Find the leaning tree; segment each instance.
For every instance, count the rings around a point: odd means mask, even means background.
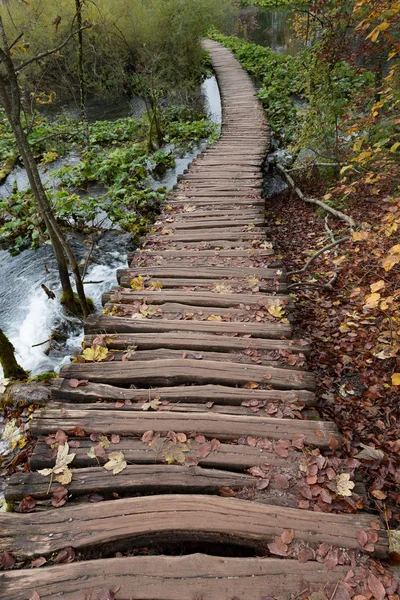
[[[54,215],[52,208],[41,180],[39,171],[21,118],[22,106],[22,100],[18,76],[22,71],[35,62],[44,60],[48,56],[58,53],[74,37],[82,30],[88,28],[91,24],[82,24],[80,28],[68,34],[58,46],[50,50],[46,50],[24,61],[13,61],[12,50],[24,34],[19,34],[14,41],[9,42],[4,26],[0,8],[0,100],[14,135],[18,149],[27,173],[33,197],[45,226],[56,257],[62,289],[62,301],[65,307],[71,312],[76,312],[77,306],[69,275],[68,262],[73,273],[81,311],[85,319],[91,312],[85,295],[83,283],[78,263],[72,250]]]

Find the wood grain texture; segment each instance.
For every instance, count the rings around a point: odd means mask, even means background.
[[[304,582],[321,587],[344,578],[350,569],[345,566],[337,566],[333,571],[326,571],[321,564],[313,562],[302,564],[297,561],[272,558],[226,558],[197,554],[180,557],[158,556],[144,556],[95,560],[22,571],[0,573],[0,600],[26,600],[35,589],[42,600],[55,600],[62,589],[62,600],[83,600],[86,594],[91,594],[94,600],[102,589],[118,589],[117,600],[192,600],[197,597],[213,600],[254,600],[268,595],[279,600],[287,600],[291,595],[299,592]]]
[[[65,507],[61,510],[50,510],[43,513],[22,514],[0,513],[0,527],[3,535],[0,541],[0,551],[6,549],[16,556],[38,556],[57,551],[70,545],[77,550],[96,546],[101,544],[114,543],[122,548],[124,544],[140,544],[145,540],[154,541],[167,535],[169,540],[215,540],[266,548],[268,543],[290,526],[294,531],[296,540],[311,544],[325,543],[341,547],[358,549],[357,531],[361,529],[368,529],[371,519],[369,515],[342,515],[311,512],[297,509],[265,505],[238,499],[213,496],[171,494],[140,498],[134,498],[101,502],[96,504],[95,511],[92,504]],[[378,531],[379,538],[375,546],[374,556],[381,557],[387,556],[387,538],[384,531]]]

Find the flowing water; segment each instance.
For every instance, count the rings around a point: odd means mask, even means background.
[[[75,320],[66,318],[58,301],[61,293],[55,261],[51,247],[45,245],[36,250],[27,250],[14,258],[5,250],[0,251],[0,326],[9,337],[16,350],[16,355],[20,364],[33,375],[50,370],[59,370],[62,364],[68,361],[71,354],[79,348],[82,334],[81,324]],[[115,269],[126,266],[127,251],[131,248],[130,236],[116,232],[105,232],[92,255],[93,261],[85,277],[86,281],[102,282],[85,285],[86,294],[94,300],[97,310],[101,310],[101,297],[103,292],[116,284]],[[206,80],[202,85],[201,90],[205,108],[214,122],[221,124],[221,105],[218,87],[215,76]],[[156,188],[161,185],[171,189],[176,182],[178,174],[182,173],[204,146],[200,144],[191,151],[176,157],[176,167],[167,171],[161,179],[148,182]],[[0,187],[0,195],[7,194],[16,180],[19,189],[27,188],[27,177],[23,168],[17,167],[14,171]],[[36,345],[47,341],[53,329],[60,328],[66,339],[64,344],[56,345],[47,356],[44,352],[48,344]],[[61,164],[72,164],[79,160],[79,156],[70,154],[66,159],[60,160],[53,164],[50,170],[41,174],[46,184],[57,184],[51,178],[51,171],[60,168]],[[89,249],[82,239],[75,236],[70,240],[79,260],[84,261]],[[57,300],[50,300],[40,288],[43,283],[56,294]],[[114,112],[113,117],[122,116]],[[2,374],[0,367],[0,379]]]

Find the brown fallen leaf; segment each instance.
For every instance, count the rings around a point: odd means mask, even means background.
[[[308,562],[310,560],[314,560],[315,558],[315,552],[312,548],[305,547],[299,552],[298,557],[299,562],[304,563]]]
[[[267,475],[260,467],[256,466],[249,468],[248,471],[252,476],[257,477],[264,479],[267,479],[268,476]]]
[[[114,444],[119,444],[120,442],[120,436],[116,434],[112,434],[111,437],[111,443]]]
[[[0,569],[7,570],[13,568],[15,564],[15,560],[13,556],[9,553],[5,551],[0,556]]]
[[[369,572],[367,580],[368,587],[371,592],[376,600],[384,600],[385,596],[386,596],[386,592],[385,588],[379,579],[371,572]]]
[[[259,384],[253,381],[249,381],[251,382],[248,382],[243,386],[247,389],[257,389],[259,386]]]
[[[39,595],[35,590],[31,596],[30,596],[29,600],[41,600]]]
[[[89,384],[88,380],[82,380],[74,379],[70,379],[69,382],[69,386],[73,388],[74,388],[85,386]]]
[[[154,437],[154,431],[150,430],[148,431],[147,431],[143,434],[141,439],[144,443],[148,443],[152,441]]]
[[[25,513],[29,513],[34,512],[36,505],[35,499],[31,496],[28,495],[23,498],[19,503],[18,507],[20,512]]]
[[[67,501],[68,491],[65,487],[61,486],[58,486],[54,491],[52,497],[51,503],[53,507],[60,507],[66,504]]]
[[[256,485],[256,489],[261,490],[266,490],[270,483],[270,479],[259,479],[259,480]]]
[[[359,543],[361,547],[363,547],[367,544],[368,540],[368,538],[367,533],[363,530],[359,530],[356,536]]]
[[[56,564],[67,564],[72,563],[75,559],[75,550],[71,547],[67,547],[59,552],[55,558],[54,557],[53,562]]]
[[[281,538],[281,539],[283,543],[288,545],[293,541],[294,537],[294,530],[286,530],[282,533]]]
[[[235,497],[235,493],[234,490],[228,487],[223,487],[219,489],[219,495],[223,497]]]
[[[30,564],[30,566],[34,568],[38,568],[40,567],[47,562],[45,558],[43,557],[38,557],[37,559],[33,560]]]
[[[276,474],[274,477],[274,480],[276,484],[281,490],[285,490],[290,488],[290,482],[288,478],[284,475],[280,474]],[[290,542],[285,542],[288,543]]]
[[[274,446],[274,450],[277,455],[283,458],[287,458],[289,454],[289,453],[288,449],[281,444],[278,444]]]
[[[387,494],[384,491],[380,490],[375,490],[371,491],[371,493],[373,496],[379,500],[384,500],[387,498]]]
[[[91,493],[93,494],[89,494],[88,498],[89,502],[93,503],[97,503],[103,501],[104,501],[104,497],[99,494],[95,493]]]
[[[68,436],[63,430],[59,429],[58,429],[55,435],[55,442],[56,442],[60,445],[64,445],[67,441],[68,440]]]

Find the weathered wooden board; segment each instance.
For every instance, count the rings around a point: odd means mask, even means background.
[[[158,348],[168,348],[198,350],[206,349],[218,352],[225,352],[229,350],[243,351],[248,350],[258,350],[266,352],[277,352],[284,350],[294,354],[297,353],[308,353],[310,349],[309,346],[302,346],[291,340],[278,340],[258,338],[259,339],[238,337],[209,335],[200,333],[194,334],[189,337],[178,333],[123,334],[112,334],[106,335],[104,342],[109,349],[125,350],[130,346],[136,346],[140,350],[148,350]],[[84,342],[86,346],[91,346],[97,334],[90,334],[84,337]]]
[[[95,599],[103,589],[118,590],[117,600],[192,600],[197,597],[206,599],[231,600],[235,597],[239,600],[261,599],[266,594],[279,600],[286,600],[303,589],[306,581],[312,586],[325,587],[330,581],[333,586],[349,572],[350,567],[338,566],[327,572],[320,563],[310,562],[303,564],[297,561],[268,558],[229,558],[197,554],[182,557],[166,556],[144,556],[95,560],[22,571],[17,571],[0,574],[0,600],[26,600],[35,589],[41,600],[54,600],[62,589],[62,600],[82,600],[86,597]]]
[[[137,275],[147,276],[160,279],[167,278],[176,278],[217,279],[244,278],[259,278],[264,280],[273,279],[281,281],[287,277],[284,269],[274,269],[254,267],[255,268],[230,267],[229,269],[210,266],[206,268],[199,267],[195,268],[175,267],[171,266],[161,267],[156,265],[152,266],[117,270],[117,276],[118,280],[125,276],[132,278],[139,276]],[[257,283],[251,284],[255,287]]]
[[[276,507],[230,498],[213,497],[198,495],[171,495],[136,498],[99,502],[94,511],[92,504],[80,505],[42,513],[22,514],[0,513],[1,532],[0,551],[6,549],[16,556],[36,556],[45,555],[70,546],[78,550],[115,542],[116,547],[153,541],[168,536],[168,541],[197,539],[223,541],[265,548],[268,543],[290,526],[294,531],[296,540],[309,544],[325,543],[341,547],[359,549],[360,545],[357,539],[357,532],[361,529],[369,529],[371,518],[368,514],[342,515],[313,512],[290,508]],[[383,557],[387,555],[388,541],[384,531],[380,530],[374,552],[374,556]]]
[[[290,325],[278,322],[264,323],[247,323],[243,322],[231,323],[230,322],[165,320],[139,319],[130,319],[122,317],[115,317],[103,315],[89,317],[85,323],[84,328],[85,334],[96,333],[151,333],[174,332],[182,331],[187,332],[193,332],[213,334],[230,334],[235,336],[242,334],[258,338],[273,338],[278,339],[290,337],[292,330]]]
[[[304,434],[306,443],[321,448],[327,448],[331,436],[337,434],[337,429],[334,423],[323,421],[298,421],[290,419],[282,419],[262,417],[255,419],[251,416],[228,415],[209,413],[174,413],[172,409],[168,412],[150,411],[143,411],[139,414],[134,411],[121,411],[115,408],[108,411],[100,410],[82,410],[74,405],[63,414],[57,409],[52,409],[50,404],[48,408],[43,408],[36,412],[32,421],[31,430],[34,435],[42,435],[55,432],[60,428],[67,432],[72,432],[76,426],[81,427],[87,434],[96,433],[140,436],[149,431],[164,433],[170,431],[188,433],[195,431],[200,433],[207,437],[216,438],[220,440],[231,440],[241,437],[249,436],[266,438],[277,441],[282,439],[291,440],[297,434]]]
[[[283,295],[268,295],[257,293],[242,292],[241,294],[228,292],[219,293],[202,289],[194,292],[187,290],[182,294],[182,291],[166,290],[139,290],[141,291],[114,288],[111,292],[107,292],[103,294],[102,299],[103,305],[111,301],[121,303],[132,303],[139,300],[148,304],[162,304],[166,302],[180,302],[184,299],[185,304],[195,306],[227,308],[227,309],[240,306],[261,307],[274,305],[278,303],[285,304],[290,301],[290,297]]]
[[[283,469],[287,472],[297,473],[299,456],[298,451],[290,450],[288,458],[281,458],[275,453],[268,452],[257,447],[235,444],[221,443],[218,449],[203,458],[199,458],[199,465],[206,468],[220,469],[237,472],[266,463],[277,469]],[[122,437],[118,445],[112,445],[111,449],[123,452],[127,464],[158,464],[165,463],[165,459],[157,452],[138,438]],[[90,458],[87,453],[94,444],[90,440],[79,438],[74,440],[80,444],[72,450],[75,456],[71,464],[71,468],[83,468],[102,465],[106,462],[103,457]],[[40,437],[34,452],[29,461],[32,470],[54,467],[55,459],[51,457],[49,446],[45,443],[44,438]]]
[[[314,406],[316,402],[314,393],[307,390],[288,391],[234,388],[220,385],[209,385],[198,386],[194,385],[186,386],[162,387],[147,389],[125,389],[101,383],[89,383],[83,387],[75,388],[71,387],[68,380],[60,378],[51,385],[51,392],[53,398],[70,402],[96,402],[100,399],[112,402],[147,400],[157,398],[173,403],[213,403],[220,405],[240,406],[242,402],[253,400],[261,402],[290,404],[294,402],[303,403],[307,406]]]

